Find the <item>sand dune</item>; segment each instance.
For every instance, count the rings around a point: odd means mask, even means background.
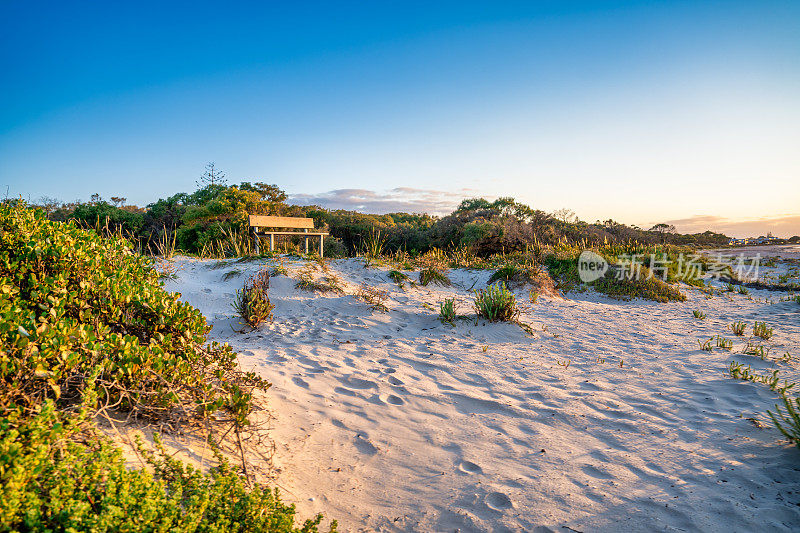
[[[245,275],[256,271],[264,262],[239,263],[215,269],[216,262],[178,258],[179,278],[166,285],[202,311],[214,326],[212,338],[228,342],[241,353],[241,364],[273,382],[269,400],[276,417],[274,433],[283,496],[303,513],[322,511],[340,521],[342,531],[759,531],[796,529],[800,523],[800,452],[781,438],[763,413],[777,402],[777,395],[762,385],[733,380],[726,374],[730,360],[746,362],[761,372],[778,368],[789,379],[797,378],[798,363],[780,364],[736,353],[743,341],[736,337],[734,351],[699,351],[697,342],[718,334],[734,338],[726,326],[736,320],[764,320],[775,328],[773,353],[789,352],[800,359],[800,306],[793,302],[774,302],[776,294],[726,294],[708,299],[701,291],[688,290],[686,303],[619,302],[589,293],[570,294],[567,299],[543,297],[526,305],[521,318],[536,331],[533,337],[517,325],[475,323],[469,288],[485,287],[489,272],[451,270],[452,287],[398,287],[387,278],[387,269],[367,269],[355,258],[329,263],[346,284],[348,295],[316,294],[295,289],[293,278],[273,277],[270,294],[275,307],[275,321],[243,334],[230,304]],[[376,312],[352,296],[362,282],[389,291],[388,313]],[[451,327],[437,321],[438,301],[456,296],[460,313],[473,315]],[[284,261],[291,276],[308,263]],[[692,309],[705,311],[707,320],[693,319]],[[235,269],[242,271],[225,282],[222,275]]]

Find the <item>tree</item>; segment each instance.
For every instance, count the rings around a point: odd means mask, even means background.
[[[276,203],[284,202],[289,196],[275,184],[268,184],[261,182],[256,182],[254,185],[249,182],[242,182],[240,186],[240,190],[256,192],[260,195],[263,200]]]
[[[659,223],[650,228],[650,232],[660,233],[662,238],[662,243],[666,243],[668,234],[671,234],[676,232],[675,226],[670,224],[664,223]]]
[[[90,204],[95,205],[100,203],[103,201],[101,196],[99,193],[95,193],[91,195],[90,200]]]
[[[197,182],[197,184],[201,189],[209,186],[221,186],[226,184],[225,174],[216,168],[214,162],[210,162],[206,165],[206,169]]]
[[[576,221],[577,217],[574,211],[567,208],[562,208],[553,212],[552,215],[555,218],[565,223],[570,223]]]
[[[57,199],[45,196],[43,196],[38,199],[34,205],[36,205],[42,209],[49,218],[60,206],[61,202]]]
[[[110,198],[113,204],[117,207],[119,207],[125,204],[127,198],[123,197],[117,197],[113,196]]]

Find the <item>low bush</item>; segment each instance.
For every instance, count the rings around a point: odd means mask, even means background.
[[[500,321],[514,321],[520,313],[516,303],[516,299],[513,293],[507,289],[504,283],[499,282],[494,285],[490,285],[485,289],[475,291],[475,296],[474,307],[479,317],[485,318],[491,322]]]
[[[629,300],[635,298],[642,298],[664,303],[671,301],[686,301],[686,296],[677,288],[656,277],[651,277],[645,266],[637,277],[629,278],[625,276],[618,276],[611,270],[603,277],[591,284],[597,291],[616,299]]]
[[[348,252],[346,247],[339,238],[329,236],[324,239],[323,244],[323,253],[326,258],[336,259],[348,257]]]
[[[237,290],[233,305],[234,308],[245,323],[251,327],[256,328],[262,323],[272,318],[272,312],[275,306],[271,302],[268,295],[269,281],[270,280],[269,271],[263,269],[244,282],[242,289]]]
[[[301,528],[295,525],[296,507],[282,503],[277,491],[257,486],[251,488],[220,455],[221,464],[205,473],[181,463],[168,455],[158,440],[156,454],[139,449],[149,469],[128,469],[120,451],[104,438],[88,434],[76,417],[61,417],[52,401],[48,399],[35,415],[12,428],[4,425],[0,442],[2,465],[0,497],[0,531],[122,531],[135,532],[166,531],[182,533],[233,532],[309,533],[318,531],[322,516],[305,521]],[[337,529],[333,523],[330,532]]]
[[[107,239],[68,223],[53,222],[19,202],[0,204],[0,380],[0,531],[316,531],[319,518],[308,522],[300,529],[294,527],[294,507],[282,505],[274,492],[259,488],[247,489],[245,481],[225,465],[206,474],[185,467],[161,454],[151,464],[153,471],[127,469],[120,453],[95,432],[91,418],[108,407],[123,411],[135,417],[167,420],[172,423],[209,421],[212,412],[218,422],[237,429],[247,423],[255,392],[271,385],[254,374],[241,372],[230,346],[205,342],[210,328],[199,311],[163,290],[151,259],[134,254],[126,241],[116,238]]]

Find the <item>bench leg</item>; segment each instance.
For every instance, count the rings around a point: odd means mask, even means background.
[[[320,235],[319,250],[319,255],[321,259],[323,256],[323,244],[324,236],[322,235]]]
[[[305,250],[305,254],[308,255],[309,253],[309,237],[305,237],[304,240]]]
[[[254,243],[255,251],[255,255],[260,255],[260,240],[257,234],[253,234]]]
[[[275,243],[274,234],[271,234],[269,235],[270,239],[270,252],[274,252],[275,248]]]

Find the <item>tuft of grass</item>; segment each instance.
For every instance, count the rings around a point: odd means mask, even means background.
[[[706,351],[712,351],[713,348],[712,345],[713,338],[711,338],[703,342],[699,340],[697,341],[699,345],[701,350]]]
[[[369,304],[372,310],[376,310],[384,312],[388,312],[388,308],[385,303],[389,296],[387,291],[372,287],[365,283],[360,286],[359,291],[355,294],[356,298],[360,299]]]
[[[245,281],[242,289],[237,290],[236,296],[233,303],[234,308],[245,323],[255,329],[264,321],[272,319],[272,312],[275,306],[270,302],[268,294],[269,282],[269,276],[267,272],[263,270]]]
[[[284,276],[288,276],[288,271],[284,264],[282,260],[279,263],[273,266],[269,270],[269,277]]]
[[[380,230],[375,230],[373,229],[367,238],[363,241],[363,245],[365,256],[370,259],[375,260],[379,259],[383,251],[386,240],[386,238],[382,235]]]
[[[520,312],[517,306],[515,297],[513,293],[507,289],[504,283],[499,282],[494,285],[490,285],[485,289],[475,291],[475,296],[474,307],[479,317],[483,317],[491,322],[500,321],[515,321]]]
[[[388,277],[394,282],[401,288],[403,287],[405,282],[411,282],[409,276],[401,271],[396,270],[392,270],[388,273]]]
[[[738,285],[740,286],[737,286],[736,292],[742,295],[749,295],[749,293],[750,293],[748,288],[742,285]]]
[[[768,414],[779,431],[790,441],[800,448],[800,397],[797,397],[792,400],[784,395],[782,398],[784,404],[785,412],[776,404],[774,413],[768,410]]]
[[[344,290],[340,278],[329,271],[318,280],[314,279],[312,268],[309,267],[302,270],[299,274],[295,287],[299,289],[316,292],[331,292],[339,294],[344,294]]]
[[[530,289],[529,292],[529,302],[532,303],[537,303],[539,295],[538,291],[534,290],[535,289]]]
[[[455,325],[456,314],[455,305],[455,298],[448,298],[441,302],[440,301],[440,306],[439,319],[442,323],[447,323],[451,325]]]
[[[761,322],[755,321],[753,329],[753,335],[757,337],[761,338],[765,340],[769,340],[773,335],[773,328],[767,326],[765,322]]]
[[[694,318],[702,320],[706,319],[706,314],[698,310],[694,310],[693,313]]]
[[[537,278],[541,272],[541,268],[535,264],[522,265],[509,263],[495,271],[489,279],[487,284],[492,284],[498,281],[503,281],[506,285],[510,287],[516,284],[521,285],[531,282]]]
[[[420,284],[426,286],[431,283],[438,285],[445,286],[451,285],[451,282],[443,272],[433,267],[426,267],[421,270],[419,274]]]
[[[746,328],[746,323],[739,321],[738,321],[731,324],[730,327],[733,333],[737,336],[743,336]]]
[[[236,269],[232,269],[234,270],[229,271],[224,274],[223,273],[222,280],[224,281],[228,281],[233,278],[238,276],[241,274],[241,270]]]

